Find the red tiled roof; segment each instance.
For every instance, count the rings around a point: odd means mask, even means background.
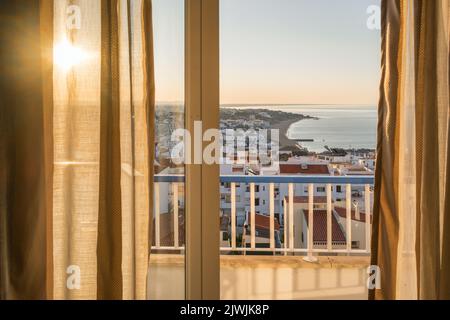
[[[294,196],[294,204],[304,204],[309,203],[309,196]],[[327,197],[325,196],[314,196],[313,204],[326,204],[327,202]],[[286,202],[289,202],[289,197],[285,197]],[[331,201],[334,202],[334,200]]]
[[[314,243],[320,242],[321,243],[327,243],[327,210],[314,210],[314,218],[313,223],[314,221],[313,239]],[[332,243],[346,243],[346,239],[344,234],[335,216],[332,214]],[[309,217],[308,210],[303,210],[306,222],[308,224]]]
[[[164,213],[160,215],[160,246],[165,247],[172,247],[174,244],[174,238],[173,217],[173,213]],[[179,246],[183,246],[185,243],[185,228],[184,215],[183,210],[180,210],[179,215],[179,226],[178,230]],[[155,235],[155,222],[153,219],[153,235]],[[154,237],[152,240],[152,246],[156,246],[155,239]]]
[[[364,222],[365,224],[366,219],[366,215],[364,212],[360,211],[360,219],[356,219],[356,213],[354,209],[352,209],[351,212],[352,220],[357,221]],[[337,214],[342,218],[346,218],[347,214],[346,208],[336,206],[334,209]],[[371,224],[372,222],[372,215],[371,217]]]
[[[256,225],[256,229],[263,229],[270,230],[270,217],[265,215],[257,214],[255,214]],[[275,230],[279,230],[280,229],[280,225],[277,219],[275,217],[274,222],[274,226]],[[251,215],[249,212],[247,215],[247,222],[248,220],[251,224]]]
[[[230,223],[230,216],[223,214],[220,218],[220,230],[223,231],[228,231],[228,226]]]
[[[324,164],[310,164],[306,165],[296,164],[281,164],[280,167],[280,174],[294,174],[317,175],[326,175],[330,174],[329,170],[328,165]]]
[[[154,166],[155,174],[157,174],[161,173],[164,169],[169,168],[180,168],[184,166],[185,165],[179,164],[174,164],[171,159],[164,158],[160,157],[162,158],[157,158],[156,160],[158,163],[159,164]]]

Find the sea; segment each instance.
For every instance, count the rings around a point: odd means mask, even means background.
[[[302,146],[308,148],[309,151],[317,152],[321,152],[325,150],[325,146],[337,148],[354,149],[366,148],[369,149],[376,149],[377,106],[337,105],[290,105],[264,106],[251,106],[251,108],[261,108],[303,114],[318,118],[318,120],[310,119],[306,119],[292,124],[288,130],[287,134],[288,138],[298,140],[314,140],[311,142],[298,142]]]

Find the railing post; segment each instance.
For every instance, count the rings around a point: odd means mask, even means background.
[[[371,250],[371,200],[370,198],[371,194],[370,189],[370,185],[366,184],[365,187],[365,223],[366,231],[365,229],[366,241],[366,250],[369,254]]]
[[[332,250],[332,188],[331,184],[327,184],[326,188],[327,200],[327,249],[330,253]]]
[[[287,203],[286,199],[283,199],[283,215],[284,233],[284,251],[285,257],[287,254],[287,231],[288,233],[287,223],[288,219],[287,214],[287,207],[288,203]]]
[[[307,257],[304,257],[303,261],[304,260],[308,262],[317,262],[317,257],[316,259],[313,255],[314,241],[314,185],[309,183],[308,188],[308,220],[307,247],[308,251],[307,253]]]
[[[244,225],[242,228],[242,235],[241,248],[243,248],[243,253],[244,257],[246,254],[246,250],[247,252],[246,247],[247,242],[246,239],[247,231]]]
[[[234,251],[236,248],[236,183],[231,183],[231,246]]]
[[[173,192],[173,219],[174,229],[173,227],[174,233],[174,246],[175,248],[179,248],[179,221],[178,217],[179,213],[178,200],[178,183],[174,183],[172,184]]]
[[[254,183],[250,183],[250,203],[251,219],[250,223],[251,227],[251,250],[255,250],[256,246],[256,222],[255,203],[255,185]]]
[[[288,187],[289,201],[288,211],[289,219],[288,223],[289,225],[289,250],[292,251],[294,250],[294,184],[290,183],[289,183]]]
[[[347,248],[348,253],[350,253],[352,249],[352,229],[351,231],[352,225],[352,216],[351,209],[352,205],[351,202],[352,198],[351,191],[351,184],[347,184],[346,187],[346,239]]]
[[[269,187],[269,206],[270,226],[270,249],[273,250],[275,249],[275,235],[274,206],[274,184],[270,182]]]
[[[155,202],[154,210],[155,220],[155,246],[158,250],[160,247],[160,186],[159,182],[154,184]]]

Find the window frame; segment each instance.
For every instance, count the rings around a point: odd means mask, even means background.
[[[220,299],[220,231],[219,217],[220,205],[220,169],[218,164],[209,165],[203,164],[199,165],[186,164],[186,294],[186,300],[215,300]],[[211,128],[219,128],[220,107],[219,88],[219,0],[185,0],[185,127],[189,132],[194,133],[194,122],[202,121],[203,126],[202,133]],[[191,155],[196,153],[195,146],[191,146]],[[207,214],[216,211],[217,215]]]

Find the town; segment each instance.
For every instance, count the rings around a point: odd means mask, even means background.
[[[365,149],[351,150],[324,146],[325,151],[320,153],[310,152],[297,141],[290,140],[285,134],[289,125],[295,122],[312,118],[304,115],[285,113],[281,111],[226,109],[222,111],[221,130],[224,137],[234,133],[230,140],[236,143],[229,144],[230,139],[224,139],[221,150],[222,159],[220,167],[220,176],[228,180],[220,182],[220,230],[221,250],[226,253],[228,248],[257,248],[256,252],[271,248],[275,250],[288,246],[287,241],[295,248],[308,248],[308,222],[311,196],[313,203],[314,227],[313,242],[314,248],[327,248],[327,228],[330,224],[327,209],[331,210],[331,243],[335,249],[345,249],[348,245],[348,222],[351,226],[351,249],[367,249],[366,219],[366,208],[373,203],[373,187],[365,184],[330,183],[286,183],[278,182],[273,178],[286,178],[299,179],[306,178],[373,177],[375,168],[376,157],[375,150]],[[170,183],[160,182],[157,189],[158,195],[157,244],[161,247],[171,247],[178,238],[176,248],[184,246],[184,184],[177,184],[176,190]],[[177,146],[167,138],[177,127],[174,122],[178,116],[171,111],[172,116],[164,116],[166,134],[157,135],[166,138],[157,145],[156,172],[158,176],[183,176],[184,166],[169,157],[171,148]],[[275,141],[273,135],[265,142],[264,152],[261,152],[261,142],[257,143],[251,136],[239,136],[260,130],[273,130],[273,128],[282,129]],[[259,178],[258,182],[251,183],[249,179]],[[171,227],[175,220],[179,222],[177,227]],[[252,212],[256,224],[252,226]],[[346,216],[350,211],[351,221]],[[271,225],[271,211],[274,219]],[[178,236],[174,234],[178,228]],[[174,217],[174,210],[178,217]]]

